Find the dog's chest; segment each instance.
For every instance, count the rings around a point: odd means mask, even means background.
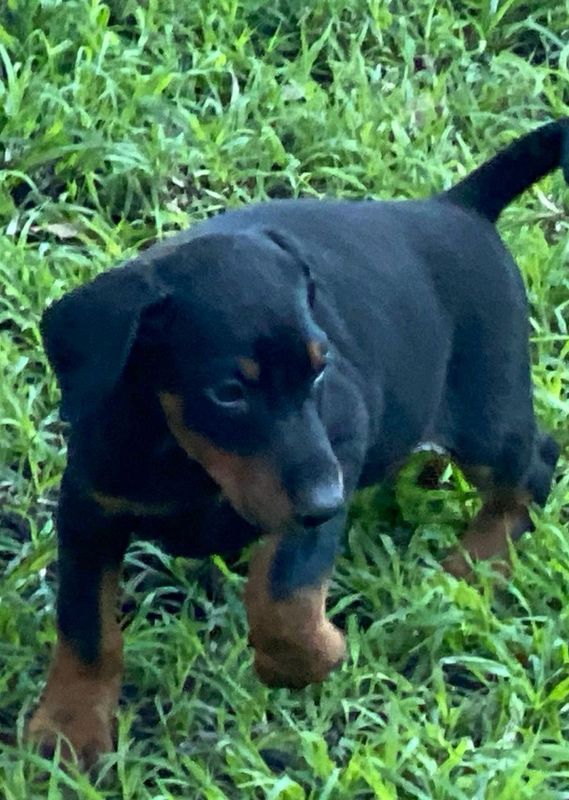
[[[214,499],[220,491],[200,465],[190,459],[170,436],[155,436],[151,435],[134,437],[112,436],[107,432],[93,432],[89,443],[84,441],[77,447],[72,466],[80,473],[92,492],[104,500],[110,512],[123,510],[136,516],[158,517],[185,512],[201,505],[206,498]]]

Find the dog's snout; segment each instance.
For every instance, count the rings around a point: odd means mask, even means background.
[[[296,507],[296,517],[299,523],[306,527],[315,527],[322,524],[332,518],[342,510],[344,503],[344,497],[343,488],[341,482],[336,482],[316,487],[306,495],[302,502]]]

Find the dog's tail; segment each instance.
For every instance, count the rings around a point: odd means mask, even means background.
[[[519,195],[537,181],[558,167],[562,167],[565,179],[569,184],[569,116],[542,126],[516,141],[481,166],[441,196],[456,204],[473,210],[490,221],[495,222],[505,207]]]

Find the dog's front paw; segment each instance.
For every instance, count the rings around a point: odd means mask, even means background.
[[[271,688],[282,687],[299,689],[309,685],[323,682],[334,668],[338,667],[345,660],[346,652],[344,636],[331,622],[327,621],[305,642],[267,637],[256,643],[254,668],[261,681]]]
[[[59,740],[61,757],[66,761],[71,762],[76,759],[81,770],[89,770],[96,762],[99,756],[114,749],[113,732],[113,720],[109,710],[102,705],[88,705],[77,702],[66,702],[63,697],[60,702],[43,702],[35,712],[28,726],[28,739],[37,743],[43,756],[49,758],[53,757]]]

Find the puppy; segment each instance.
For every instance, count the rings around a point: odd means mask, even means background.
[[[326,587],[344,529],[346,505],[356,489],[378,481],[420,443],[429,440],[446,449],[482,492],[483,506],[463,538],[464,550],[450,554],[444,566],[457,576],[467,575],[472,560],[507,554],[508,543],[530,528],[529,503],[545,503],[558,453],[554,440],[539,431],[534,417],[528,348],[528,308],[520,273],[493,226],[503,208],[534,182],[562,164],[569,181],[569,119],[543,126],[519,140],[446,192],[427,200],[390,202],[288,200],[255,205],[222,214],[175,236],[63,297],[46,311],[41,325],[47,353],[62,390],[61,416],[69,422],[68,464],[62,482],[57,522],[59,547],[58,640],[45,691],[28,733],[49,748],[61,732],[86,765],[113,746],[113,719],[121,687],[122,645],[116,610],[121,562],[131,536],[156,538],[168,552],[197,557],[234,552],[263,535],[264,542],[252,558],[245,598],[257,673],[267,684],[297,687],[320,681],[345,657],[343,636],[325,617]]]

